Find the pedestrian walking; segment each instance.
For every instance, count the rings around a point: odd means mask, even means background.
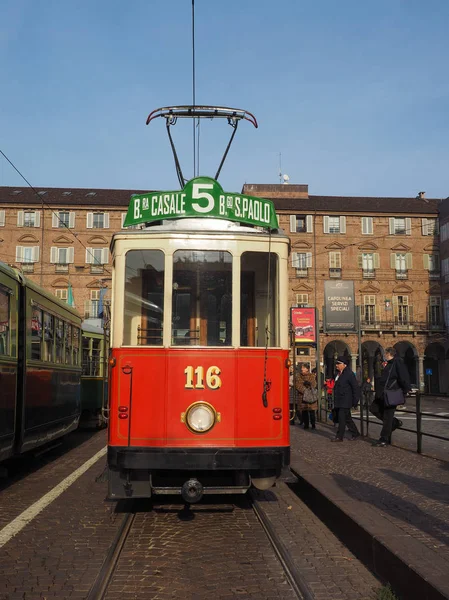
[[[304,391],[302,400],[303,406],[308,407],[303,411],[304,429],[308,429],[308,425],[309,419],[312,429],[316,429],[316,412],[318,409],[318,392],[316,388],[312,388],[310,381],[306,380],[303,385],[304,385]],[[305,413],[307,413],[307,417],[305,417]]]
[[[362,385],[362,395],[365,407],[369,407],[371,403],[371,396],[373,389],[372,383],[370,378],[367,378]]]
[[[385,348],[384,359],[385,365],[380,376],[376,383],[375,401],[370,405],[370,410],[383,424],[379,440],[374,442],[372,446],[386,447],[390,442],[392,432],[402,426],[402,422],[394,416],[396,405],[392,406],[386,396],[388,391],[392,392],[400,390],[405,403],[405,396],[411,389],[409,373],[403,361],[397,354],[396,348],[391,347]]]
[[[298,412],[299,424],[304,424],[304,429],[309,429],[310,413],[311,410],[309,406],[303,402],[303,397],[305,389],[304,382],[309,381],[311,388],[316,390],[317,386],[316,376],[312,373],[311,373],[308,365],[304,363],[300,367],[300,372],[297,377],[296,382],[296,388],[298,395],[298,404],[299,408]],[[317,405],[315,409],[317,411]]]
[[[360,388],[354,374],[348,366],[346,357],[340,355],[336,361],[336,368],[338,372],[335,378],[334,395],[334,407],[337,411],[338,427],[336,437],[331,440],[333,442],[343,442],[345,430],[346,426],[351,434],[351,441],[356,440],[360,435],[351,415],[351,408],[357,406],[360,398]]]

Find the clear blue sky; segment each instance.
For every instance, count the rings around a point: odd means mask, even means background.
[[[424,190],[429,198],[449,196],[449,0],[226,0],[196,0],[197,103],[234,106],[252,111],[261,123],[258,130],[242,122],[220,180],[226,191],[239,191],[243,183],[278,183],[279,153],[291,183],[308,183],[311,194],[349,195],[412,196]],[[163,119],[144,125],[149,111],[161,106],[191,103],[191,0],[172,0],[168,2],[100,0],[2,0],[0,7],[0,147],[35,186],[149,189],[178,189]],[[230,131],[225,120],[201,124],[201,174],[213,176]],[[192,176],[191,122],[183,121],[174,128],[185,175]],[[0,186],[24,184],[0,155]]]

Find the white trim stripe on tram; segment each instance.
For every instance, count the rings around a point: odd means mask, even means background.
[[[94,464],[101,458],[106,455],[107,449],[107,445],[98,452],[41,498],[24,511],[17,517],[2,529],[0,531],[0,548],[16,535],[42,511],[56,499],[66,490]]]

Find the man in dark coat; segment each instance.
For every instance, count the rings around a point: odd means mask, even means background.
[[[373,445],[383,447],[388,446],[392,431],[402,426],[402,422],[394,417],[395,407],[385,407],[384,394],[385,389],[402,389],[404,396],[410,391],[410,379],[408,371],[402,359],[397,356],[396,348],[390,347],[385,349],[385,357],[386,363],[381,375],[376,382],[376,396],[374,401],[370,407],[370,411],[378,418],[383,421],[383,425],[380,437]]]
[[[351,415],[351,408],[357,406],[360,398],[360,389],[354,374],[348,366],[346,357],[338,356],[336,363],[336,367],[338,372],[335,378],[334,395],[334,407],[337,411],[338,415],[338,430],[335,438],[330,441],[335,442],[343,442],[346,425],[352,435],[350,439],[352,441],[357,439],[360,435]]]

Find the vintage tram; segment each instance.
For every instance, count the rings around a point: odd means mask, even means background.
[[[273,205],[267,200],[225,193],[215,179],[198,177],[188,182],[182,191],[135,196],[131,200],[125,224],[146,223],[145,229],[116,233],[112,241],[113,270],[109,391],[109,438],[108,442],[109,498],[148,497],[159,494],[180,493],[186,502],[195,502],[208,493],[245,493],[251,485],[264,489],[272,485],[289,466],[289,402],[288,269],[289,239],[279,228]]]
[[[81,409],[80,400],[80,334],[81,318],[75,310],[7,265],[0,262],[0,461],[33,450],[66,434],[78,427]]]
[[[104,328],[87,322],[82,322],[82,333],[81,356],[82,364],[81,387],[81,413],[80,426],[102,428],[107,425],[107,367],[108,335]]]

